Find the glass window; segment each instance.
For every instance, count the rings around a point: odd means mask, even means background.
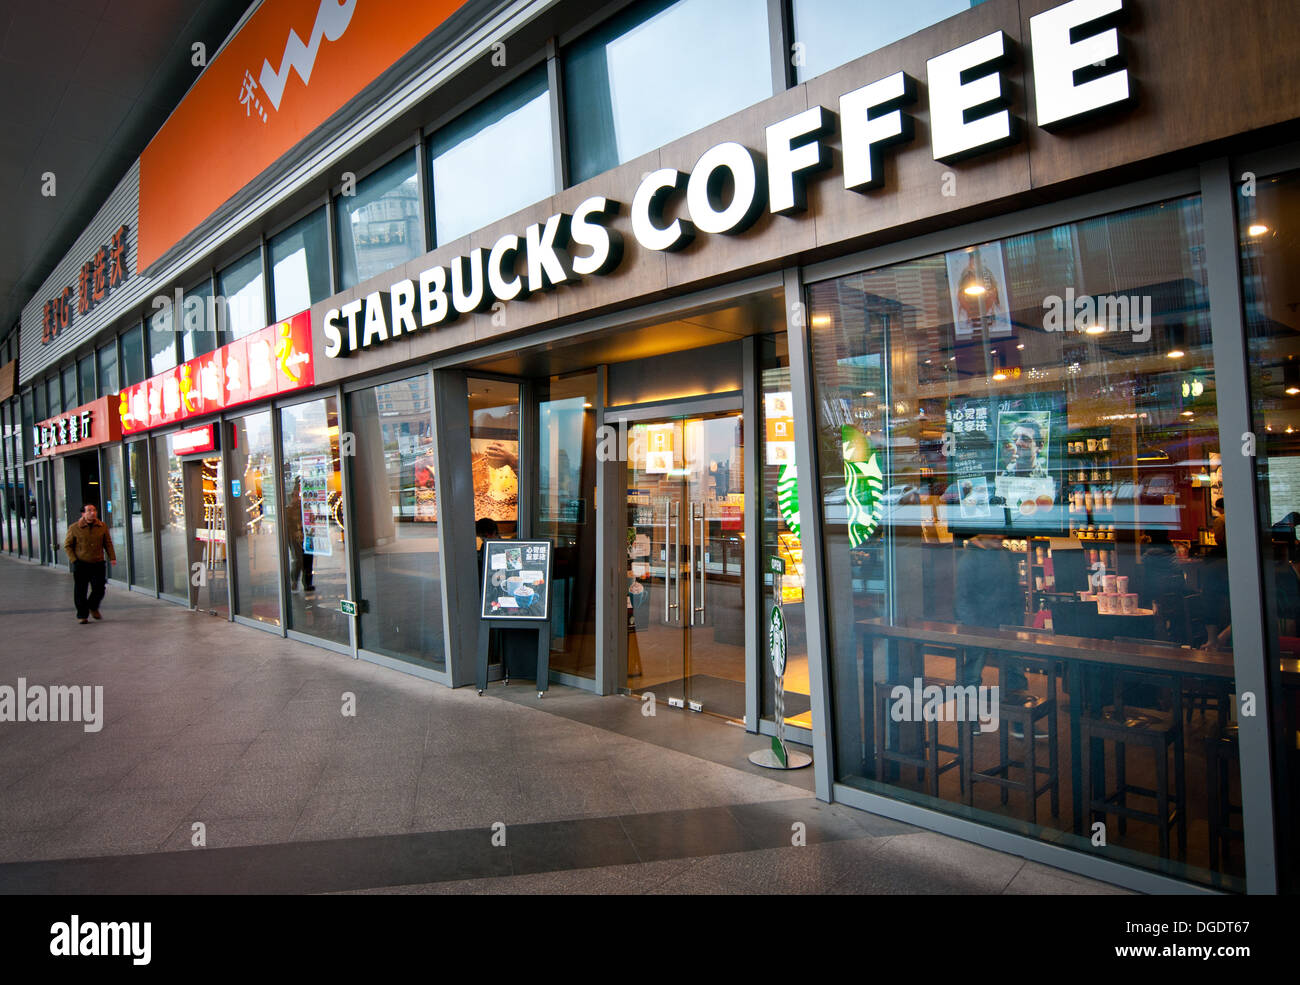
[[[149,477],[148,454],[148,439],[128,443],[127,454],[129,476],[131,557],[132,561],[131,584],[151,589],[155,588],[153,529],[153,496]]]
[[[236,614],[278,627],[280,623],[278,521],[279,515],[274,477],[274,448],[271,412],[265,411],[247,415],[227,423],[232,482],[229,492],[229,524],[236,568],[235,589]]]
[[[144,358],[141,325],[134,325],[119,337],[121,374],[120,385],[124,387],[143,382],[147,377]]]
[[[263,285],[261,251],[259,247],[218,273],[217,278],[219,295],[225,300],[223,306],[226,313],[226,330],[228,339],[239,339],[267,326]]]
[[[46,398],[46,417],[53,417],[61,413],[62,407],[62,402],[60,390],[60,381],[58,375],[47,379],[45,387]]]
[[[45,421],[51,415],[47,412],[48,406],[49,383],[38,383],[35,386],[34,390],[35,394],[35,422]],[[56,414],[57,412],[57,399],[56,401]]]
[[[44,418],[36,415],[36,406],[33,390],[26,390],[22,395],[21,401],[22,409],[22,422],[20,462],[32,455],[33,432],[36,422]]]
[[[78,396],[77,405],[88,403],[96,399],[95,368],[95,358],[93,354],[83,357],[78,363],[77,369],[78,385]]]
[[[477,106],[434,135],[429,143],[437,243],[446,244],[554,194],[555,190],[549,92],[544,66]]]
[[[340,285],[343,290],[385,272],[424,253],[415,152],[413,148],[358,182],[355,195],[335,198]]]
[[[910,35],[925,27],[977,5],[985,0],[916,0],[905,4],[889,3],[882,0],[866,3],[861,0],[793,0],[795,47],[793,58],[799,82],[804,81]]]
[[[281,409],[282,473],[284,478],[286,539],[289,555],[289,628],[337,643],[350,644],[349,616],[342,614],[339,601],[347,597],[347,570],[339,445],[339,424],[336,398],[330,397]]]
[[[156,500],[158,507],[158,543],[160,563],[158,586],[160,593],[189,600],[189,574],[183,473],[181,460],[173,451],[173,435],[162,435],[154,438],[157,487]]]
[[[349,394],[350,424],[356,437],[355,480],[357,515],[355,533],[361,583],[360,593],[370,604],[360,617],[360,646],[371,651],[441,669],[446,667],[435,477],[436,459],[428,376],[419,376]]]
[[[126,525],[127,506],[125,497],[123,459],[121,445],[111,445],[103,450],[103,463],[102,474],[107,482],[104,492],[104,513],[102,518],[109,529],[109,533],[119,557],[119,565],[111,570],[111,576],[126,581],[128,577],[126,538]]]
[[[1236,731],[1229,592],[1219,475],[1220,447],[1200,199],[1189,197],[929,256],[811,286],[809,295],[834,694],[838,778],[847,784],[1094,853],[1093,822],[1106,823],[1105,858],[1235,890],[1244,887],[1243,852],[1219,853],[1208,833],[1240,799],[1235,747],[1218,742]],[[1152,790],[1180,808],[1161,818]],[[935,771],[921,749],[939,756]]]
[[[211,280],[206,278],[184,293],[181,321],[182,363],[213,351],[218,347],[221,316],[212,303],[213,291]]]
[[[147,319],[148,368],[147,377],[156,376],[178,365],[177,340],[177,320],[170,304],[153,312]]]
[[[97,353],[98,371],[98,383],[97,396],[103,396],[116,393],[120,390],[117,355],[116,340],[100,348]]]
[[[595,676],[596,651],[595,638],[595,546],[598,528],[594,515],[596,474],[595,433],[596,374],[587,373],[539,381],[539,434],[538,495],[535,534],[553,543],[551,668],[592,680]]]
[[[1269,666],[1274,676],[1272,683],[1273,718],[1284,737],[1300,735],[1300,677],[1293,669],[1300,654],[1300,438],[1300,365],[1295,360],[1293,340],[1300,325],[1294,302],[1294,286],[1300,279],[1300,250],[1288,221],[1300,208],[1300,171],[1258,179],[1255,196],[1239,196],[1241,266],[1248,342],[1261,554]],[[1280,805],[1277,831],[1280,854],[1280,889],[1294,893],[1300,886],[1300,853],[1294,838],[1297,798],[1300,794],[1300,748],[1290,739],[1277,745],[1275,802]]]
[[[486,520],[495,526],[493,536],[512,538],[518,536],[519,469],[519,388],[517,384],[494,380],[470,378],[468,382],[471,425],[470,430],[476,522]]]
[[[757,340],[762,377],[760,409],[762,503],[761,526],[764,628],[768,623],[779,579],[787,642],[782,705],[787,724],[812,729],[804,599],[804,573],[794,436],[794,404],[789,364],[788,339],[784,332]],[[766,657],[761,663],[763,674],[762,718],[772,720],[776,712],[775,684],[765,631],[762,636]],[[786,565],[783,576],[772,573],[767,559],[778,555]]]
[[[75,365],[68,365],[62,371],[62,410],[67,411],[78,405],[77,378],[77,370]]]
[[[654,0],[636,4],[570,46],[564,53],[566,116],[568,122],[570,182],[578,183],[773,95],[766,0]]]
[[[274,237],[269,242],[272,286],[276,321],[286,319],[331,295],[326,210],[322,208],[308,215]]]

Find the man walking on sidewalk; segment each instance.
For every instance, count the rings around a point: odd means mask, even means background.
[[[102,618],[98,608],[105,593],[106,579],[105,556],[115,565],[116,557],[107,526],[98,520],[96,505],[87,503],[79,520],[69,526],[63,547],[73,567],[74,583],[74,601],[79,622],[86,625],[91,615],[97,620]]]

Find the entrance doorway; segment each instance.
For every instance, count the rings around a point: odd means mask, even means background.
[[[628,429],[627,490],[629,575],[628,604],[627,690],[636,695],[653,694],[656,701],[743,721],[746,692],[744,530],[745,505],[743,419],[738,411],[652,418],[635,423]]]
[[[227,583],[227,526],[224,506],[221,457],[215,456],[183,461],[184,496],[189,554],[191,603],[198,609],[227,617],[229,612],[229,600]]]

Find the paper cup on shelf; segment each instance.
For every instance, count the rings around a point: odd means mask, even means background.
[[[1113,592],[1107,592],[1099,596],[1099,611],[1108,614],[1118,614],[1121,610],[1121,606],[1119,595]]]
[[[1108,594],[1115,594],[1117,591],[1117,576],[1112,574],[1107,574],[1103,576],[1103,582],[1104,592]]]
[[[1128,615],[1133,615],[1137,613],[1138,605],[1138,595],[1135,593],[1125,593],[1120,596],[1122,613]]]
[[[1116,589],[1119,594],[1124,595],[1128,593],[1129,576],[1117,576],[1116,581]]]

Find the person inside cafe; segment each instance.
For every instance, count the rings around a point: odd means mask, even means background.
[[[1003,547],[1004,536],[997,533],[982,532],[968,538],[957,560],[954,612],[958,624],[996,629],[1004,625],[1018,626],[1024,623],[1025,594],[1020,585],[1016,555]],[[985,648],[969,647],[966,652],[960,685],[980,685],[988,653]],[[1003,692],[1028,689],[1028,682],[1022,668],[1006,662],[1003,666],[1004,678],[999,682]]]
[[[1014,427],[1011,434],[1013,457],[1001,475],[1016,477],[1048,477],[1047,464],[1040,453],[1042,441],[1041,430],[1037,421],[1027,418],[1018,422]]]

